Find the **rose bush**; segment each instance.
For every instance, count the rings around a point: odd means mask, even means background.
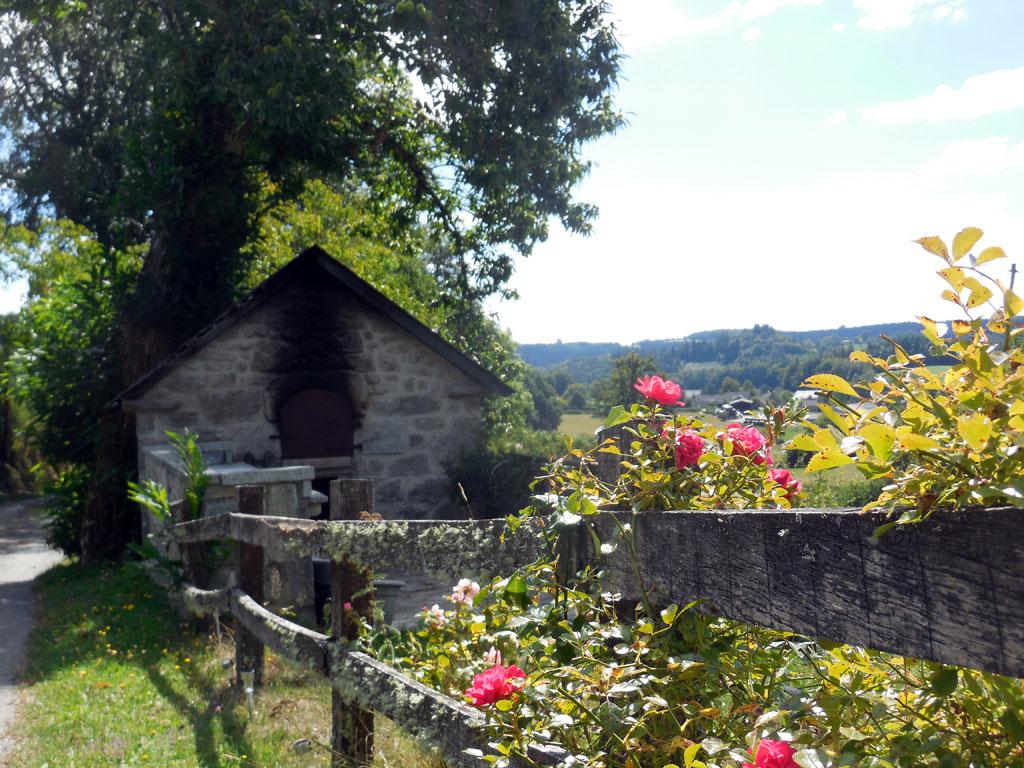
[[[582,528],[600,554],[633,547],[631,518],[648,510],[788,507],[803,489],[799,478],[772,463],[771,446],[798,421],[811,431],[794,442],[815,441],[817,467],[845,456],[874,476],[885,472],[917,510],[922,491],[941,499],[994,498],[1002,502],[1021,475],[1014,467],[1022,398],[992,402],[1017,388],[1015,326],[998,322],[1011,343],[1004,358],[965,339],[942,344],[964,359],[936,382],[896,350],[875,382],[848,392],[832,378],[813,378],[838,401],[823,408],[832,432],[792,408],[766,407],[763,429],[735,424],[719,428],[664,408],[677,403],[681,388],[675,382],[640,380],[647,402],[612,409],[605,425],[620,435],[585,451],[572,446],[536,480],[537,502],[507,520],[510,530],[540,518],[546,556],[515,573],[486,583],[467,601],[464,578],[453,589],[453,610],[425,609],[420,627],[411,633],[369,626],[362,641],[379,657],[432,686],[480,706],[487,715],[490,753],[479,758],[499,768],[515,758],[525,765],[538,765],[536,748],[563,749],[563,768],[842,768],[982,768],[1024,765],[1024,688],[1021,681],[792,635],[708,616],[688,606],[629,605],[603,587],[601,560],[575,572],[559,559],[559,537]],[[971,474],[940,479],[943,451],[916,440],[912,434],[936,440],[940,434]],[[591,524],[602,511],[618,510],[619,526],[609,534]],[[614,459],[620,471],[616,480],[603,480],[594,469],[598,460]],[[980,389],[980,365],[991,376],[983,394]],[[1012,460],[1009,469],[986,463],[999,457]],[[974,426],[982,410],[994,427]],[[996,476],[1001,496],[985,496]],[[881,397],[891,417],[870,404]]]

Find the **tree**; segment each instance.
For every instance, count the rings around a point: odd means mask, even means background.
[[[588,400],[586,387],[582,383],[575,382],[567,386],[564,394],[568,410],[580,412],[586,409]]]
[[[606,412],[615,405],[627,405],[634,402],[639,402],[643,399],[634,386],[637,379],[654,373],[657,369],[657,365],[653,357],[630,352],[613,360],[612,369],[608,377],[594,382],[592,390],[597,411]]]
[[[621,124],[610,98],[617,74],[618,52],[603,0],[531,0],[522,3],[366,2],[319,4],[303,0],[140,3],[122,0],[13,2],[0,21],[0,121],[12,149],[0,172],[15,201],[6,215],[36,226],[46,214],[69,219],[87,228],[106,251],[145,246],[142,268],[128,295],[118,302],[116,337],[123,366],[106,395],[136,379],[235,299],[251,271],[252,244],[264,213],[282,200],[294,200],[312,179],[322,179],[336,189],[359,189],[368,205],[399,230],[425,227],[431,242],[444,242],[443,259],[430,265],[444,302],[473,306],[488,294],[505,291],[513,253],[528,254],[554,217],[571,231],[586,232],[595,210],[572,199],[572,189],[590,168],[580,155],[582,145]],[[100,431],[110,436],[95,449],[83,546],[84,559],[120,552],[132,527],[121,488],[99,482],[135,459],[128,419],[111,415]]]
[[[535,368],[528,367],[526,372],[525,383],[533,402],[533,412],[528,416],[527,423],[531,428],[541,430],[554,430],[558,428],[564,405],[554,388],[547,378]]]

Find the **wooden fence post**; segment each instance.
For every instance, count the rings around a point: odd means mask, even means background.
[[[236,542],[236,571],[238,579],[238,588],[262,606],[264,595],[264,552],[262,547]],[[263,683],[264,658],[264,644],[240,624],[236,622],[235,645],[236,682],[242,686],[242,672],[254,671],[255,686]],[[264,487],[259,485],[244,485],[237,488],[238,509],[240,513],[251,515],[264,515]]]
[[[332,687],[332,768],[346,768],[354,763],[360,765],[373,763],[373,713],[345,701],[337,689]],[[358,625],[343,607],[345,603],[351,603],[353,611],[362,616],[368,616],[371,602],[370,585],[367,571],[357,568],[347,561],[331,561],[331,603],[332,635],[337,638],[357,639]],[[330,520],[358,520],[360,512],[373,513],[373,481],[358,479],[337,479],[330,482]]]

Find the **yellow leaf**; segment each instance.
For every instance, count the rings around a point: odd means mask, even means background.
[[[954,236],[953,243],[953,260],[955,261],[960,259],[968,253],[982,236],[984,232],[976,227],[967,227]]]
[[[971,415],[961,416],[957,421],[958,432],[973,450],[977,451],[981,450],[991,437],[993,426],[990,418],[982,413],[976,413]]]
[[[886,461],[890,458],[896,435],[895,430],[890,426],[879,423],[869,423],[857,430],[857,434],[865,440],[875,457],[881,461]]]
[[[816,450],[838,450],[839,448],[837,441],[829,429],[818,429],[813,436],[813,441],[816,445]]]
[[[970,333],[972,329],[972,324],[969,322],[961,320],[952,320],[952,327],[955,334],[962,335]]]
[[[963,288],[965,277],[962,269],[958,267],[949,267],[937,272],[945,281],[951,285],[954,290],[959,291]]]
[[[946,300],[954,303],[959,304],[960,302],[958,294],[952,291],[947,289],[942,292],[941,297]]]
[[[807,466],[807,471],[811,473],[854,463],[854,460],[840,451],[836,450],[824,450],[811,458]]]
[[[984,249],[974,262],[976,266],[998,259],[1006,257],[1005,251],[1001,247],[994,246]]]
[[[1019,315],[1024,308],[1024,300],[1012,291],[1007,290],[1004,295],[1004,306],[1008,315],[1012,317]]]
[[[967,276],[964,280],[964,285],[970,289],[970,294],[966,306],[967,309],[973,309],[989,300],[993,295],[991,290],[975,278]]]
[[[923,326],[923,333],[930,342],[935,345],[941,344],[941,337],[938,331],[938,326],[937,322],[925,316],[918,316],[918,320]]]
[[[848,435],[851,428],[855,420],[851,417],[841,415],[827,404],[823,402],[819,404],[819,409],[844,435]]]
[[[925,250],[949,262],[949,256],[947,248],[942,239],[936,236],[927,236],[917,239],[915,242],[922,246]]]
[[[858,396],[856,392],[848,382],[843,378],[837,375],[831,374],[819,374],[808,377],[801,386],[832,392],[836,392],[853,396]]]
[[[901,450],[926,450],[939,448],[939,444],[934,440],[926,436],[909,431],[898,433],[898,443]]]
[[[819,451],[821,447],[814,440],[810,434],[799,434],[791,440],[786,447],[789,449],[815,452]]]

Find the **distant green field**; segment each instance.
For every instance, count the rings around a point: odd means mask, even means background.
[[[574,436],[586,435],[591,436],[602,424],[604,419],[587,413],[564,413],[558,427],[558,432]],[[723,428],[726,423],[709,412],[699,411],[683,411],[688,415],[698,419],[705,424],[718,428]]]
[[[805,483],[813,479],[821,478],[825,482],[832,486],[853,482],[864,482],[864,476],[852,465],[846,465],[844,466],[820,472],[810,473],[804,468],[799,468],[792,470],[793,476]]]
[[[603,419],[599,418],[587,413],[564,413],[559,424],[558,431],[571,436],[576,436],[585,435],[592,436],[597,428],[603,423]]]

